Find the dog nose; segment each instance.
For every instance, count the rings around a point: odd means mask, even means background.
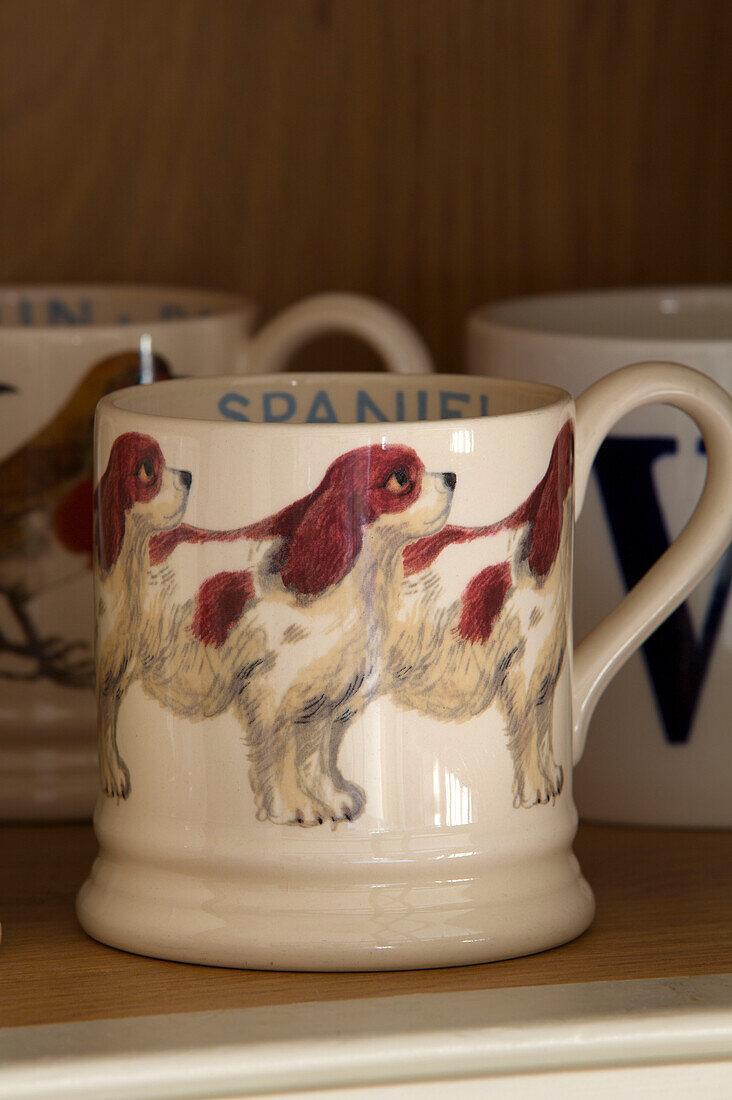
[[[184,488],[187,490],[190,489],[192,482],[192,474],[188,471],[179,471],[179,476]]]
[[[455,473],[450,472],[446,472],[442,474],[445,485],[452,491],[454,491],[456,484],[457,478]]]

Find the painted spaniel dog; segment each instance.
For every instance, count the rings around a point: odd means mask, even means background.
[[[495,703],[502,713],[514,769],[513,796],[515,807],[555,801],[563,787],[563,769],[555,760],[552,741],[554,695],[567,645],[573,521],[573,435],[570,421],[558,433],[545,475],[527,499],[506,518],[491,526],[470,528],[447,525],[438,533],[409,545],[404,552],[404,578],[399,609],[392,618],[393,630],[384,688],[400,706],[444,721],[462,722],[478,715]],[[476,542],[491,563],[467,581],[457,599],[447,593],[446,577],[454,584],[466,567],[461,562],[461,548]],[[440,557],[442,569],[433,566]]]

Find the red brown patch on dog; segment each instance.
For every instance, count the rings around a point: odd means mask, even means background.
[[[96,535],[100,568],[103,574],[108,573],[117,561],[121,549],[125,528],[126,514],[137,501],[147,502],[159,493],[161,475],[164,468],[164,460],[159,445],[152,437],[134,432],[127,432],[116,438],[112,446],[107,467],[96,488],[94,500]],[[139,476],[143,463],[149,467],[150,475],[144,482]]]
[[[221,572],[204,581],[196,593],[194,618],[191,628],[193,635],[205,645],[210,645],[217,648],[224,644],[232,629],[236,625],[248,603],[254,598],[255,591],[252,575],[248,570],[247,571]]]
[[[177,546],[184,543],[189,544],[200,544],[208,542],[230,542],[242,538],[254,537],[248,534],[249,528],[244,528],[228,531],[212,531],[195,527],[188,524],[182,524],[170,530],[155,533],[149,540],[149,559],[151,566],[159,565],[167,559]]]
[[[350,571],[362,547],[364,527],[378,519],[381,514],[400,512],[409,507],[419,495],[424,466],[412,448],[400,445],[371,445],[350,451],[333,461],[315,491],[248,530],[248,537],[259,538],[282,537],[283,543],[280,558],[280,574],[284,586],[299,595],[316,596],[342,580]],[[404,484],[393,482],[391,478],[398,473]]]
[[[490,533],[491,529],[486,527],[470,528],[448,525],[434,535],[424,537],[408,545],[403,552],[403,564],[405,578],[430,566],[447,546],[457,544],[469,542]]]
[[[529,522],[524,554],[533,575],[539,578],[545,577],[555,562],[559,549],[562,533],[564,502],[573,480],[573,434],[571,422],[567,422],[560,431],[554,445],[548,468],[542,480],[524,504],[504,523],[504,527],[517,527]]]
[[[486,567],[470,581],[462,596],[462,608],[459,624],[454,628],[454,632],[465,641],[473,643],[484,643],[488,640],[495,621],[505,602],[506,596],[512,584],[511,570],[508,561]]]

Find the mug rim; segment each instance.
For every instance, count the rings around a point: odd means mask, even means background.
[[[71,281],[56,283],[0,283],[0,307],[7,301],[23,295],[55,295],[81,294],[109,300],[117,296],[134,296],[154,298],[169,295],[181,299],[198,302],[204,309],[208,304],[213,312],[193,316],[143,319],[134,318],[127,322],[39,324],[0,323],[0,341],[6,336],[33,338],[52,336],[62,339],[81,333],[128,333],[137,329],[148,331],[167,330],[173,326],[211,323],[227,316],[239,314],[253,318],[257,308],[253,299],[237,292],[194,286],[158,283],[92,283]]]
[[[446,426],[467,428],[497,420],[533,418],[560,407],[575,404],[572,395],[561,387],[544,382],[459,374],[400,375],[386,371],[362,372],[286,372],[274,374],[238,375],[221,375],[199,378],[177,378],[155,383],[151,386],[131,386],[110,393],[100,400],[96,409],[96,417],[110,413],[127,415],[148,423],[160,423],[170,428],[176,425],[199,425],[206,431],[253,429],[271,431],[316,430],[335,434],[353,430],[391,429],[395,427],[426,429]],[[308,423],[285,421],[242,421],[204,416],[183,416],[131,407],[124,402],[145,403],[153,388],[160,397],[160,387],[199,389],[230,385],[239,387],[252,384],[275,384],[292,386],[302,382],[314,385],[337,382],[351,385],[384,384],[397,388],[405,385],[415,389],[429,385],[433,389],[442,384],[455,385],[456,378],[479,394],[487,388],[534,393],[539,399],[544,395],[545,401],[535,407],[518,411],[452,418],[448,417],[418,420],[320,422]]]
[[[696,345],[723,348],[732,346],[732,284],[715,283],[711,284],[657,284],[626,287],[599,287],[504,298],[478,306],[469,312],[467,320],[469,328],[480,330],[491,328],[524,337],[552,341],[576,341],[620,345],[653,347],[672,344],[681,347]],[[609,307],[653,297],[661,299],[683,299],[695,301],[716,296],[724,300],[731,319],[729,335],[685,335],[672,332],[667,333],[643,334],[630,329],[626,331],[580,330],[569,325],[554,328],[530,321],[522,311],[540,305],[547,308],[585,305],[592,300],[597,308],[608,311],[608,325],[611,319]]]

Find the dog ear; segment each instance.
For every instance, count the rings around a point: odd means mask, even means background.
[[[362,546],[362,516],[358,504],[358,494],[346,492],[340,487],[326,488],[312,498],[293,533],[284,552],[281,573],[283,584],[303,595],[318,595],[327,588],[338,583],[348,574]]]
[[[525,553],[532,573],[539,578],[546,576],[555,561],[561,541],[565,499],[573,480],[573,439],[571,423],[567,422],[561,430],[554,445],[548,470],[539,489]]]
[[[101,574],[107,574],[115,564],[120,552],[124,535],[126,512],[130,505],[129,495],[117,459],[118,451],[113,448],[107,467],[97,486],[94,498],[95,526],[95,539]]]

